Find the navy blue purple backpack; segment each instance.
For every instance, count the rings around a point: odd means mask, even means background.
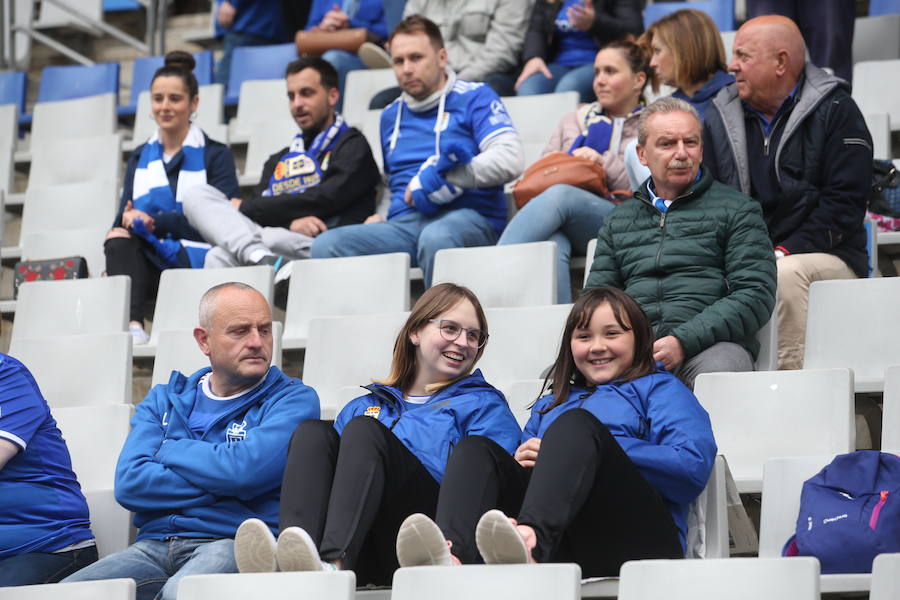
[[[870,573],[875,556],[882,553],[900,552],[900,457],[872,450],[863,450],[836,456],[832,462],[803,484],[801,495],[796,534],[789,539],[781,553],[785,556],[813,556],[819,559],[822,573]]]

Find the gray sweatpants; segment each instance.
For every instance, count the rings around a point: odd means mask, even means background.
[[[674,369],[674,374],[693,391],[695,378],[702,373],[723,372],[745,372],[754,370],[752,355],[745,349],[736,343],[728,342],[719,342],[695,355]]]
[[[262,253],[279,255],[289,259],[303,259],[309,257],[309,250],[314,238],[279,227],[262,227],[232,207],[230,201],[222,192],[207,183],[190,189],[183,201],[184,214],[189,222],[213,248],[207,254],[204,266],[208,268],[238,266],[252,264],[251,255]]]

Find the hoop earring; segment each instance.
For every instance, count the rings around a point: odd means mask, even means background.
[[[191,113],[190,118],[191,121],[193,121],[197,119],[198,114],[195,110],[195,112]]]

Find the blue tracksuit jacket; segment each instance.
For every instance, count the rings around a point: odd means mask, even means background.
[[[450,455],[455,445],[466,435],[480,435],[490,438],[511,453],[517,448],[521,431],[502,393],[485,381],[480,371],[476,370],[469,376],[448,386],[435,394],[424,404],[409,409],[402,401],[403,394],[399,389],[380,384],[365,386],[372,393],[357,398],[346,405],[335,420],[335,427],[339,434],[350,419],[362,415],[376,418],[390,428],[396,437],[419,459],[436,481],[441,482]]]
[[[277,531],[280,489],[290,437],[300,421],[319,418],[319,401],[315,391],[298,380],[287,376],[274,366],[269,370],[263,383],[234,406],[232,411],[219,418],[199,440],[188,425],[200,378],[211,370],[208,366],[188,377],[174,371],[167,385],[157,385],[137,407],[130,433],[121,452],[116,470],[115,495],[120,504],[136,513],[134,523],[139,530],[138,539],[163,539],[169,536],[231,538],[239,525],[247,518],[256,517],[265,521],[273,531]]]
[[[574,408],[582,408],[592,413],[606,426],[641,474],[657,491],[668,505],[673,518],[679,529],[681,542],[684,548],[687,530],[686,519],[689,505],[705,487],[711,471],[717,450],[708,415],[688,388],[670,373],[661,369],[655,373],[627,383],[601,385],[594,391],[573,387],[566,401],[545,414],[539,413],[554,400],[551,394],[538,399],[533,407],[531,416],[524,429],[522,441],[535,437],[541,438],[553,421],[563,413]]]

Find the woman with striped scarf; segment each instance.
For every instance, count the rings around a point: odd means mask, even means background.
[[[157,70],[151,82],[151,115],[159,127],[146,142],[134,150],[127,164],[120,208],[104,244],[107,275],[129,275],[131,279],[130,319],[129,328],[135,343],[147,343],[148,337],[143,325],[145,301],[155,296],[161,270],[171,267],[203,266],[203,255],[209,247],[183,215],[181,201],[187,191],[196,185],[209,183],[231,198],[240,196],[233,157],[227,146],[212,140],[190,120],[199,102],[197,81],[192,71],[195,61],[187,52],[173,51],[166,55],[164,66]]]

